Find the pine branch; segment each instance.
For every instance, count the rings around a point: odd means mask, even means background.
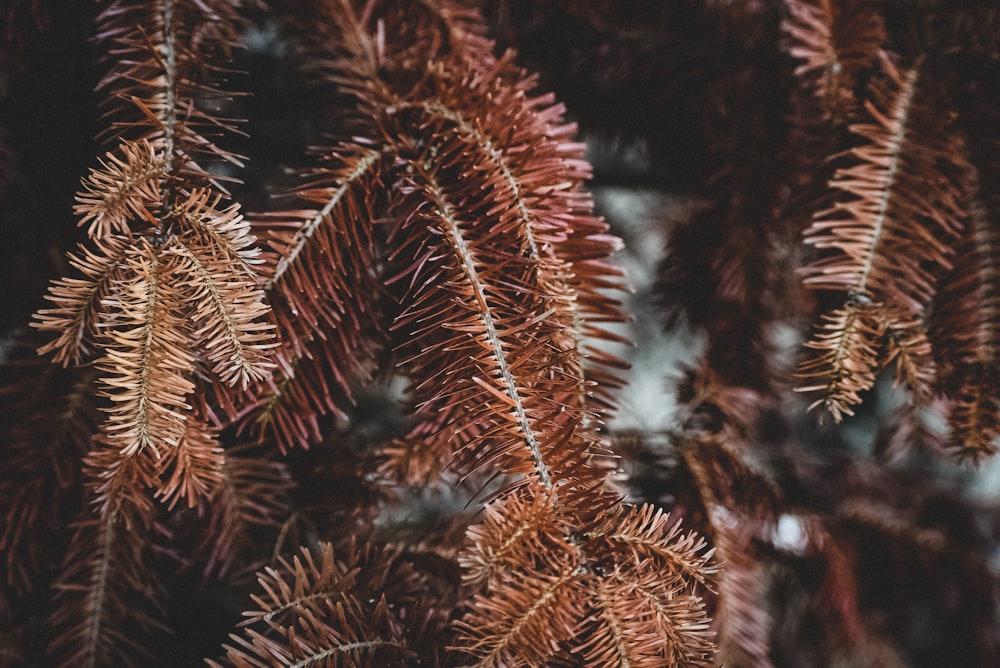
[[[771,539],[777,529],[779,514],[784,507],[783,492],[764,470],[751,464],[753,451],[747,437],[732,425],[725,425],[720,431],[703,432],[689,427],[679,448],[684,467],[692,479],[694,488],[710,529],[716,557],[722,566],[718,580],[714,619],[719,631],[717,661],[759,666],[771,666],[773,621],[769,609],[760,607],[759,602],[769,586],[764,565],[761,544]]]
[[[10,344],[3,368],[3,382],[0,392],[5,404],[0,419],[4,458],[0,466],[0,512],[3,528],[0,532],[0,554],[4,554],[3,587],[21,595],[35,588],[59,558],[52,550],[63,527],[71,521],[80,497],[80,464],[99,421],[99,413],[93,403],[95,374],[89,369],[62,369],[35,355],[33,337],[27,336]]]
[[[266,379],[273,367],[267,359],[273,336],[253,266],[259,253],[237,207],[225,205],[217,180],[196,162],[205,159],[239,161],[208,138],[231,127],[203,109],[210,101],[219,101],[211,57],[229,57],[238,23],[234,4],[210,1],[164,0],[131,5],[111,1],[99,19],[98,33],[114,61],[98,90],[119,97],[110,114],[118,119],[112,133],[119,143],[85,179],[75,207],[96,248],[70,260],[86,276],[54,282],[49,297],[56,307],[39,311],[35,326],[60,335],[40,349],[64,363],[89,361],[91,346],[102,353],[97,364],[110,404],[104,434],[119,447],[122,457],[134,457],[146,448],[163,460],[156,474],[142,467],[142,485],[156,485],[157,475],[170,475],[156,491],[172,505],[182,495],[190,505],[212,485],[215,455],[207,434],[197,433],[188,420],[204,425],[211,416],[194,414],[195,373],[205,367],[214,375],[220,401],[226,401],[224,385],[246,385]]]
[[[841,252],[814,263],[803,271],[805,284],[815,289],[844,290],[867,297],[883,293],[913,311],[919,311],[933,293],[932,278],[920,262],[950,268],[948,239],[953,239],[962,228],[957,186],[938,176],[938,160],[961,164],[961,157],[940,128],[930,124],[917,88],[922,62],[901,73],[885,54],[882,59],[885,78],[871,87],[872,99],[867,102],[868,122],[851,125],[852,133],[868,142],[849,151],[855,163],[839,169],[830,185],[848,197],[819,213],[804,240],[819,249],[835,249]],[[916,237],[923,241],[910,256],[899,253],[900,244]],[[924,190],[921,177],[931,177],[939,189]]]
[[[610,307],[609,299],[596,297],[597,290],[587,287],[614,274],[594,260],[613,247],[603,225],[582,222],[589,202],[555,179],[553,168],[563,170],[558,178],[579,181],[586,173],[578,145],[564,140],[571,127],[554,125],[561,111],[546,98],[527,99],[522,92],[531,85],[526,79],[511,89],[508,83],[510,65],[495,62],[487,52],[463,51],[446,66],[430,61],[416,89],[410,85],[412,60],[392,52],[393,40],[375,45],[361,23],[372,18],[356,16],[346,3],[331,3],[327,9],[342,28],[335,37],[345,48],[320,61],[327,79],[358,100],[360,109],[372,109],[382,128],[367,128],[372,135],[386,137],[382,145],[360,144],[348,150],[337,149],[346,165],[333,175],[339,179],[322,191],[311,186],[301,192],[309,199],[323,203],[323,207],[300,224],[289,224],[275,234],[281,256],[270,282],[289,300],[292,323],[281,326],[297,341],[302,324],[328,321],[336,330],[325,338],[358,349],[356,329],[371,316],[366,312],[343,313],[340,294],[379,293],[367,274],[379,255],[368,248],[376,235],[358,227],[354,220],[380,217],[371,200],[358,201],[353,182],[372,168],[372,178],[387,184],[398,177],[384,174],[406,165],[382,162],[405,148],[406,137],[416,125],[429,122],[442,126],[442,137],[457,145],[436,150],[458,150],[460,143],[470,147],[470,162],[491,164],[497,193],[491,216],[501,215],[508,206],[519,218],[530,258],[526,272],[546,265],[545,278],[538,278],[562,289],[560,309],[576,309],[574,291],[579,284],[585,311]],[[325,236],[336,234],[361,241],[345,247],[360,252],[329,268],[325,263],[317,267],[302,250],[346,248]],[[431,254],[409,259],[409,268],[400,258],[400,251],[389,248],[383,253],[400,267],[387,273],[389,284],[420,280],[410,272],[423,266]],[[299,284],[294,275],[318,271],[326,273],[330,293],[282,288]],[[553,245],[574,245],[582,276],[595,278],[577,281],[564,260],[554,254]],[[566,355],[563,364],[579,364],[584,353],[578,333],[568,327],[565,331],[577,344],[577,356]],[[430,445],[428,451],[446,463],[456,446]],[[574,233],[564,220],[568,214],[579,218],[580,226]],[[417,426],[414,432],[433,438],[441,431]],[[350,379],[339,380],[341,394],[350,396]],[[317,396],[308,403],[318,407],[331,402]],[[580,371],[577,391],[582,398],[586,387]],[[450,2],[434,10],[455,15]],[[418,23],[428,7],[413,8]],[[494,118],[487,128],[475,119],[488,117]],[[384,24],[380,29],[397,30],[398,24]],[[406,239],[388,242],[405,248]],[[483,32],[464,26],[463,34]],[[380,323],[372,322],[367,330],[378,330]],[[394,328],[400,331],[405,322],[398,319]],[[427,49],[445,48],[432,41]],[[615,284],[610,277],[600,287]],[[446,415],[439,418],[441,425],[450,420]],[[287,359],[302,359],[299,352]],[[461,405],[457,398],[448,405]],[[370,118],[355,121],[372,123]]]
[[[318,440],[316,417],[332,412],[341,416],[352,401],[354,385],[368,377],[377,353],[383,345],[380,289],[370,273],[376,261],[371,232],[357,222],[375,219],[370,193],[377,192],[387,153],[361,146],[355,155],[348,153],[338,157],[342,167],[319,170],[297,194],[321,208],[257,215],[254,222],[268,249],[262,271],[268,277],[265,287],[270,292],[281,345],[274,354],[278,368],[274,378],[253,390],[255,407],[250,414],[257,423],[277,438],[284,449]]]
[[[822,382],[797,388],[801,392],[821,392],[821,396],[809,408],[821,405],[839,422],[844,415],[854,415],[850,407],[862,403],[861,393],[871,388],[875,381],[875,369],[896,361],[896,385],[907,384],[916,401],[928,401],[935,383],[935,363],[922,321],[885,305],[866,303],[860,299],[823,318],[827,321],[807,346],[822,353],[800,367],[800,376],[810,382]],[[884,349],[883,359],[879,361],[879,351]]]
[[[59,332],[57,337],[39,348],[39,354],[53,353],[54,361],[68,365],[79,363],[90,357],[98,332],[97,326],[102,303],[113,291],[113,286],[123,278],[128,256],[132,247],[127,238],[109,237],[98,242],[95,253],[81,246],[79,255],[69,254],[69,261],[72,266],[83,273],[86,278],[67,278],[58,280],[53,283],[46,298],[55,304],[55,308],[39,310],[32,325],[41,331]]]
[[[937,363],[932,353],[931,344],[925,331],[924,322],[920,319],[894,314],[890,311],[885,311],[877,315],[883,322],[882,326],[886,334],[886,355],[884,364],[896,363],[895,386],[905,385],[910,390],[914,403],[923,404],[930,400],[936,380]]]
[[[254,402],[247,413],[262,434],[271,434],[283,452],[299,447],[305,447],[322,439],[319,418],[324,415],[332,414],[341,419],[347,418],[343,407],[350,404],[353,395],[343,391],[343,386],[330,381],[339,381],[348,386],[347,379],[354,377],[354,359],[341,357],[331,350],[331,342],[319,337],[299,351],[280,348],[275,356],[279,368],[266,385],[253,390]],[[359,353],[364,357],[364,348]],[[363,378],[365,373],[356,374]]]
[[[310,183],[296,192],[302,199],[322,205],[319,209],[272,214],[258,218],[272,252],[268,258],[273,267],[265,270],[268,277],[266,288],[279,294],[287,300],[291,319],[299,315],[310,318],[309,325],[316,326],[323,320],[337,321],[343,316],[331,311],[335,306],[343,310],[342,297],[365,285],[364,277],[372,263],[372,241],[355,222],[370,217],[369,195],[379,184],[384,161],[393,156],[387,151],[360,146],[350,151],[339,152],[333,156],[344,164],[338,168],[327,168],[310,175]],[[284,323],[290,336],[309,337],[304,326]],[[308,269],[322,270],[332,284],[312,280],[313,276],[305,273]],[[337,253],[337,262],[329,264],[319,258],[328,253]],[[342,274],[344,265],[355,273]]]
[[[418,637],[426,620],[419,601],[423,583],[394,553],[349,545],[344,550],[340,559],[335,559],[333,545],[321,542],[316,554],[304,549],[290,561],[280,559],[277,567],[268,568],[257,576],[261,594],[252,597],[259,609],[246,613],[244,635],[230,635],[234,644],[223,646],[227,653],[225,666],[325,666],[372,665],[414,657],[408,646],[411,639]]]
[[[1000,333],[997,329],[997,320],[1000,315],[1000,251],[994,219],[997,208],[996,175],[1000,173],[995,155],[997,141],[990,134],[980,132],[980,127],[993,123],[996,115],[988,101],[976,102],[960,119],[964,132],[976,140],[966,142],[969,167],[967,185],[968,217],[963,236],[957,247],[953,270],[944,277],[932,311],[929,334],[940,360],[937,390],[950,403],[948,420],[951,431],[945,446],[951,453],[977,461],[996,452],[996,439],[1000,432],[1000,402],[993,387],[999,357]]]
[[[185,424],[185,434],[174,449],[170,450],[159,462],[160,472],[157,476],[162,482],[155,493],[171,510],[181,501],[188,508],[206,504],[216,489],[222,482],[226,455],[217,440],[217,435],[206,425],[197,420],[189,419]]]
[[[965,164],[957,140],[928,106],[926,86],[918,85],[924,63],[921,58],[910,69],[901,72],[885,53],[881,58],[883,77],[872,82],[866,108],[868,119],[849,127],[862,144],[847,151],[849,164],[838,169],[830,185],[840,196],[829,209],[817,213],[804,240],[826,254],[803,269],[804,285],[813,289],[846,291],[849,301],[846,306],[831,313],[821,335],[808,345],[823,351],[828,367],[818,358],[803,365],[802,375],[808,378],[827,376],[830,380],[821,399],[837,421],[859,400],[858,392],[871,387],[877,369],[886,363],[870,336],[876,332],[921,329],[924,312],[934,296],[936,276],[951,266],[952,244],[962,228],[962,182]],[[931,377],[932,370],[910,370],[911,379]],[[882,320],[882,326],[874,326],[872,316]],[[922,332],[902,338],[914,341]]]
[[[806,345],[822,353],[800,367],[800,375],[808,382],[821,381],[814,384],[801,386],[795,389],[802,392],[821,392],[821,397],[813,402],[809,409],[822,405],[838,422],[845,415],[854,415],[850,406],[862,403],[861,392],[871,388],[875,381],[875,373],[878,363],[876,346],[882,332],[879,321],[871,312],[872,305],[855,302],[824,316],[825,321],[819,333]]]
[[[551,298],[563,303],[560,307],[574,312],[573,327],[567,330],[567,344],[576,352],[565,363],[580,365],[592,348],[584,349],[584,333],[593,341],[618,339],[597,322],[616,322],[622,318],[618,302],[595,288],[622,289],[615,279],[620,274],[599,260],[622,246],[618,239],[607,234],[606,223],[589,215],[593,205],[582,190],[553,186],[550,170],[557,164],[549,158],[558,156],[561,177],[579,181],[590,177],[590,166],[583,157],[582,145],[571,140],[576,125],[561,123],[564,107],[554,103],[551,94],[528,98],[531,80],[519,81],[511,91],[506,77],[498,74],[505,66],[503,59],[480,74],[482,81],[463,82],[464,94],[457,98],[447,72],[431,71],[424,85],[427,90],[409,94],[417,101],[402,100],[392,105],[389,112],[394,116],[410,110],[448,129],[452,140],[467,143],[470,161],[493,166],[495,210],[512,212],[525,236],[527,258],[542,270],[540,278],[554,291]],[[620,360],[594,355],[600,366],[621,367]],[[617,385],[612,374],[597,372],[605,382],[597,386],[609,388]],[[580,378],[580,397],[584,397],[584,369],[566,369]],[[517,104],[506,102],[512,92],[521,100]]]
[[[861,76],[876,65],[880,50],[887,41],[884,20],[873,5],[863,0],[791,0],[787,5],[789,14],[781,23],[788,40],[786,50],[794,58],[800,61],[794,72],[805,84],[818,101],[823,115],[834,122],[844,121],[855,111],[857,103],[855,89]]]
[[[997,438],[1000,433],[1000,401],[992,388],[995,377],[993,373],[984,371],[980,374],[970,373],[965,383],[952,393],[950,410],[947,416],[951,431],[945,445],[945,449],[956,456],[976,462],[983,460],[997,453]]]
[[[692,532],[682,535],[681,522],[670,518],[668,514],[648,504],[638,507],[620,507],[617,514],[602,519],[598,529],[592,531],[592,540],[598,542],[603,550],[626,553],[635,564],[656,563],[660,566],[659,572],[670,576],[679,581],[709,585],[711,578],[717,570],[712,564],[712,552],[703,538]]]
[[[173,210],[168,215],[171,221],[177,223],[180,237],[185,238],[190,248],[205,253],[224,263],[231,274],[230,282],[241,282],[253,286],[258,280],[258,265],[262,264],[261,249],[254,245],[257,240],[251,233],[251,224],[241,215],[238,205],[228,203],[221,194],[199,188],[187,193],[182,201],[176,202]]]
[[[543,572],[516,572],[516,586],[499,587],[488,596],[478,595],[472,602],[473,612],[465,618],[458,628],[462,642],[461,649],[476,657],[475,666],[484,668],[519,663],[540,665],[551,661],[559,644],[568,644],[577,636],[579,623],[585,616],[585,593],[582,573],[573,561],[559,561],[554,557],[549,569]]]
[[[90,451],[83,461],[84,482],[87,490],[86,499],[93,516],[102,518],[111,517],[117,522],[124,522],[127,526],[136,521],[151,522],[156,510],[149,490],[159,485],[158,476],[161,472],[160,461],[151,450],[147,448],[127,457],[122,456],[118,445],[106,435],[99,433],[93,437]]]
[[[553,552],[572,552],[573,548],[565,540],[572,530],[559,518],[551,496],[545,493],[532,495],[516,493],[506,496],[502,503],[491,503],[486,506],[483,518],[467,530],[468,548],[458,557],[463,569],[463,580],[470,585],[485,584],[525,559],[525,555],[544,555]]]
[[[261,301],[259,292],[245,281],[234,280],[230,265],[183,244],[176,244],[171,247],[169,252],[175,252],[181,259],[176,278],[180,280],[186,279],[191,292],[188,296],[195,299],[191,320],[195,329],[190,335],[201,344],[204,360],[224,385],[246,388],[252,380],[258,381],[268,377],[273,364],[267,360],[267,350],[278,344],[271,343],[273,327],[261,318],[269,313],[269,306]]]
[[[581,635],[591,639],[579,650],[589,665],[625,667],[684,666],[715,666],[711,659],[715,650],[701,600],[677,590],[670,591],[654,568],[640,573],[632,572],[614,572],[601,580],[598,588],[596,612],[597,618],[592,624],[593,636],[585,630]]]
[[[199,185],[217,181],[199,161],[224,161],[239,165],[240,158],[213,141],[217,136],[234,132],[233,121],[216,117],[209,110],[212,102],[222,102],[226,96],[218,91],[216,84],[237,40],[240,2],[216,0],[147,0],[136,3],[112,0],[98,18],[98,39],[107,45],[114,60],[110,69],[98,85],[98,91],[108,95],[108,116],[115,121],[107,138],[123,137],[131,141],[147,140],[162,157],[165,175],[197,180]]]
[[[132,230],[133,221],[140,220],[154,226],[158,225],[154,213],[162,206],[160,184],[165,175],[164,159],[147,139],[140,142],[122,142],[119,148],[121,156],[109,152],[100,163],[100,168],[92,168],[88,177],[84,179],[73,212],[80,216],[79,225],[88,227],[87,232],[91,238],[103,239],[119,236],[127,236]]]
[[[526,441],[534,440],[526,420],[536,393],[564,401],[582,425],[593,421],[587,396],[589,384],[582,364],[587,353],[582,342],[584,328],[597,339],[614,339],[596,321],[597,304],[608,323],[620,316],[612,300],[592,297],[601,289],[617,286],[615,275],[595,261],[615,248],[603,222],[588,219],[590,202],[573,187],[587,172],[575,145],[565,140],[566,128],[552,125],[562,111],[543,97],[532,99],[505,91],[508,64],[502,59],[482,73],[431,71],[416,102],[396,103],[391,106],[393,132],[405,137],[407,127],[430,123],[439,137],[431,154],[419,148],[402,149],[414,177],[401,182],[400,216],[407,216],[426,199],[430,208],[420,213],[429,224],[442,230],[438,251],[417,237],[425,227],[409,221],[388,242],[401,248],[392,256],[403,269],[392,280],[424,287],[407,292],[399,299],[413,304],[394,323],[408,375],[419,378],[453,376],[489,380],[494,389],[513,400],[513,406],[495,409],[513,410]],[[434,292],[424,286],[437,272],[461,300],[480,311],[485,356],[476,370],[461,371],[449,365],[461,363],[458,335],[451,343],[417,323],[427,315],[447,307],[458,321],[469,319],[447,304],[433,305]],[[559,364],[564,384],[551,389],[516,387],[514,375],[505,371],[511,351],[532,349],[524,341],[550,341],[532,352],[516,375],[532,377],[531,364]],[[450,387],[440,397],[422,400],[421,412],[441,425],[453,419],[447,415],[467,403],[462,393],[481,394],[483,389]],[[425,431],[420,440],[444,462],[462,445],[448,432],[449,443],[435,443],[435,432],[418,425],[412,436]],[[480,211],[466,211],[463,204],[476,186],[492,194]],[[427,165],[462,155],[469,164],[440,171]],[[464,453],[458,468],[465,471],[479,455],[474,450]],[[459,358],[446,364],[433,350],[449,352]],[[542,453],[529,443],[538,471]],[[438,187],[457,179],[463,188]],[[484,420],[470,415],[459,419],[485,424]],[[615,364],[613,358],[597,358],[600,363]],[[442,264],[461,267],[457,274]],[[524,131],[503,133],[510,126]],[[478,106],[488,99],[489,111]],[[471,321],[459,330],[470,331]]]
[[[716,571],[706,543],[692,533],[682,534],[678,523],[649,505],[638,508],[620,506],[605,497],[603,508],[591,508],[596,518],[588,525],[570,503],[555,504],[542,487],[536,485],[522,488],[487,507],[485,520],[468,531],[469,547],[460,557],[468,584],[484,583],[484,593],[474,595],[469,612],[456,627],[463,650],[472,653],[483,666],[520,662],[540,665],[577,654],[587,657],[590,665],[642,665],[676,656],[694,666],[710,666],[713,649],[703,602],[693,593],[696,586],[709,585]],[[586,502],[595,503],[592,493],[587,495]]]
[[[193,369],[194,361],[184,337],[177,292],[169,283],[170,268],[161,265],[156,249],[148,245],[131,251],[127,264],[133,279],[118,286],[116,295],[104,301],[114,308],[115,319],[106,323],[107,353],[98,368],[109,375],[101,379],[107,388],[106,395],[112,401],[106,431],[112,440],[119,444],[123,456],[131,456],[149,447],[157,457],[177,447],[185,431],[186,413],[191,409],[186,397],[195,389],[188,376]]]
[[[490,438],[471,441],[458,464],[467,471],[484,466],[483,460],[509,473],[537,475],[542,487],[552,489],[556,472],[550,469],[535,419],[554,414],[559,408],[546,406],[550,397],[559,398],[567,393],[565,378],[531,387],[520,378],[531,378],[532,385],[543,376],[532,369],[536,359],[547,366],[556,360],[558,352],[547,348],[555,342],[540,332],[553,329],[556,314],[515,298],[498,280],[513,286],[517,294],[533,300],[533,280],[519,278],[530,266],[506,255],[491,255],[466,228],[472,222],[460,217],[453,203],[458,197],[445,191],[437,175],[421,169],[415,162],[411,164],[418,179],[413,192],[433,207],[405,222],[424,240],[404,239],[399,245],[429,249],[425,229],[443,239],[432,247],[436,256],[421,267],[455,290],[453,294],[423,288],[428,283],[413,281],[422,288],[407,296],[410,305],[394,325],[411,331],[408,339],[419,343],[421,360],[407,359],[403,368],[422,381],[415,391],[430,390],[422,408],[432,414],[456,406],[466,407],[460,423],[448,425],[452,434],[483,433]],[[439,313],[457,335],[436,341],[439,326],[421,324],[428,313]],[[480,395],[486,402],[472,402],[462,394]],[[444,378],[451,378],[454,385],[436,385]],[[437,258],[445,259],[449,265],[431,264]]]
[[[242,555],[253,552],[251,561],[261,556],[254,550],[262,541],[258,540],[259,531],[274,531],[288,519],[290,502],[288,496],[292,483],[285,465],[272,459],[265,453],[257,452],[247,444],[226,449],[221,465],[221,481],[211,489],[212,495],[207,504],[210,517],[202,532],[199,545],[195,552],[203,563],[202,571],[204,579],[227,576]],[[270,557],[270,550],[266,550],[265,558]]]
[[[147,527],[135,517],[127,523],[121,515],[111,513],[95,517],[87,512],[65,557],[60,578],[55,584],[57,607],[49,620],[52,635],[48,653],[53,665],[91,667],[111,665],[148,665],[151,659],[143,642],[151,633],[164,631],[158,600],[160,594],[154,571],[149,565],[151,543]]]
[[[931,330],[937,346],[942,350],[942,388],[948,393],[954,378],[960,375],[963,368],[978,364],[988,367],[996,361],[998,340],[996,329],[998,275],[996,239],[989,212],[978,197],[972,204],[967,228],[957,251],[954,269],[945,278],[936,300]]]

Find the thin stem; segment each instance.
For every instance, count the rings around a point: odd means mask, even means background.
[[[163,23],[163,40],[162,45],[165,83],[164,90],[164,106],[162,119],[164,135],[164,173],[168,177],[172,174],[174,167],[175,140],[177,119],[176,114],[176,93],[175,89],[177,74],[176,38],[174,20],[174,5],[173,0],[163,0],[161,7],[161,19]]]

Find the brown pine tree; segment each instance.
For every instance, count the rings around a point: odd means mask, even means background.
[[[11,257],[3,281],[21,290],[6,319],[0,387],[0,666],[652,666],[991,665],[998,659],[995,505],[944,482],[948,457],[986,464],[998,437],[995,183],[1000,15],[987,1],[778,0],[600,3],[445,0],[103,0],[97,3],[9,0],[0,12],[0,229]],[[662,326],[698,341],[653,389],[633,385],[666,351],[643,348]]]

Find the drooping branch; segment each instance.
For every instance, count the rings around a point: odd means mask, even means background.
[[[134,251],[128,261],[129,273],[135,278],[118,286],[117,294],[104,301],[114,305],[117,319],[106,322],[106,356],[97,367],[108,375],[101,380],[108,387],[106,394],[112,402],[106,430],[110,438],[120,445],[121,453],[128,458],[149,447],[157,457],[176,447],[185,432],[186,413],[190,408],[186,398],[195,388],[189,377],[194,361],[183,337],[176,290],[169,285],[170,269],[160,262],[154,247],[147,245]]]
[[[164,481],[155,493],[171,510],[180,502],[189,508],[193,508],[211,498],[213,491],[222,483],[226,455],[218,443],[217,436],[209,426],[194,419],[190,419],[186,422],[184,435],[177,445],[160,460],[158,477]]]
[[[270,293],[281,345],[274,356],[278,367],[274,377],[254,390],[256,408],[249,415],[287,447],[306,444],[319,439],[314,424],[317,416],[331,412],[342,415],[350,403],[354,386],[367,376],[379,351],[385,344],[381,289],[372,273],[377,262],[372,232],[365,224],[375,218],[374,203],[368,193],[376,192],[389,153],[360,146],[356,154],[339,155],[342,167],[321,169],[298,194],[320,208],[289,211],[257,216],[254,222],[266,245],[262,272],[268,277],[265,287]]]
[[[188,289],[187,297],[195,304],[190,310],[192,322],[192,339],[197,342],[206,362],[223,384],[240,386],[244,390],[251,381],[261,381],[267,377],[272,366],[266,359],[266,351],[277,344],[271,343],[273,326],[263,319],[269,311],[268,306],[260,300],[260,292],[247,282],[245,275],[233,269],[232,263],[195,244],[188,245],[182,242],[168,246],[167,252],[176,254],[180,261],[175,269],[177,280],[183,281]]]
[[[802,369],[805,378],[833,378],[820,402],[826,404],[837,419],[859,400],[857,391],[869,388],[879,367],[886,362],[875,352],[882,347],[875,337],[891,329],[923,328],[922,315],[934,296],[936,276],[951,266],[952,244],[962,227],[963,157],[955,136],[928,105],[929,85],[919,84],[924,62],[920,58],[911,68],[900,71],[889,55],[881,55],[883,76],[872,83],[865,107],[868,118],[849,127],[861,143],[846,153],[848,164],[838,169],[830,184],[837,197],[828,209],[818,212],[804,239],[822,254],[802,270],[804,284],[811,289],[842,291],[854,305],[833,313],[824,334],[810,346],[833,351],[828,368],[818,361],[810,362]],[[850,336],[840,326],[856,321],[846,315],[880,311],[881,325],[854,327]],[[908,380],[927,379],[933,372],[927,369],[920,373],[910,373]],[[842,388],[840,379],[847,375],[855,379]]]
[[[820,398],[816,399],[810,409],[821,405],[838,421],[845,415],[853,414],[850,406],[862,403],[861,393],[874,385],[878,360],[875,346],[883,331],[871,310],[879,306],[850,301],[845,307],[823,317],[825,322],[820,330],[806,346],[821,352],[818,356],[800,367],[801,374],[808,384],[796,388],[803,392],[821,392]]]
[[[148,651],[143,647],[142,639],[153,630],[162,630],[162,624],[148,611],[148,603],[157,595],[156,584],[143,563],[149,558],[143,534],[126,528],[124,524],[110,517],[90,519],[81,526],[67,557],[62,579],[55,584],[60,605],[50,621],[55,630],[54,641],[49,648],[50,659],[60,664],[95,668],[112,663],[149,659]]]
[[[996,221],[999,203],[997,185],[1000,163],[997,158],[997,139],[991,129],[997,124],[995,94],[983,95],[976,92],[974,83],[955,86],[956,103],[964,110],[958,117],[958,126],[966,138],[965,145],[969,166],[966,194],[968,216],[962,238],[957,245],[953,268],[943,279],[933,306],[929,335],[940,360],[937,390],[946,403],[950,430],[944,447],[954,454],[977,461],[996,452],[1000,425],[1000,403],[995,382],[1000,356],[1000,331],[998,327],[1000,308],[1000,242]],[[957,23],[961,27],[956,38],[975,44],[982,34],[986,40],[997,17],[989,14]],[[971,61],[978,67],[989,59],[983,53]]]
[[[604,489],[609,469],[604,463],[584,367],[583,333],[608,339],[602,325],[622,318],[606,291],[617,287],[620,277],[604,260],[616,244],[580,187],[589,170],[558,105],[545,96],[529,97],[532,82],[509,59],[448,49],[434,40],[419,57],[393,51],[401,25],[382,15],[380,3],[369,4],[359,16],[347,2],[330,2],[327,10],[338,17],[337,31],[317,56],[325,83],[358,104],[345,123],[353,135],[329,150],[334,167],[304,174],[298,193],[318,207],[262,216],[259,228],[271,247],[269,288],[278,298],[279,329],[293,338],[282,375],[265,407],[264,420],[285,419],[293,435],[311,434],[314,423],[299,414],[328,406],[330,389],[347,396],[361,366],[318,367],[311,353],[321,336],[326,350],[344,350],[355,361],[373,345],[358,338],[362,330],[392,337],[397,370],[411,381],[408,398],[415,406],[414,427],[392,447],[398,462],[420,469],[411,454],[423,449],[422,478],[447,466],[463,475],[501,476],[508,483],[493,503],[515,510],[519,499],[537,511],[475,529],[468,564],[478,563],[476,581],[485,585],[461,627],[464,647],[483,661],[546,660],[584,647],[571,633],[595,608],[600,587],[592,572],[604,572],[606,559],[620,564],[622,574],[636,573],[627,563],[651,558],[662,569],[680,559],[689,569],[672,575],[687,591],[710,576],[704,544],[680,536],[646,508],[635,517]],[[520,548],[538,541],[550,551],[535,564]],[[704,611],[693,597],[687,600],[693,616],[703,620]],[[587,519],[603,512],[612,515],[606,526]],[[302,403],[287,411],[280,397],[298,398]],[[490,602],[504,599],[503,615],[491,613]],[[655,597],[672,596],[675,589],[650,589]],[[548,615],[548,600],[564,613]],[[586,548],[577,543],[593,533]]]
[[[454,340],[438,347],[457,356],[444,370],[441,377],[453,377],[457,383],[464,377],[486,392],[489,398],[482,414],[467,415],[467,424],[482,428],[491,421],[498,436],[510,441],[491,447],[484,457],[495,466],[507,471],[525,471],[537,476],[542,487],[548,491],[553,489],[553,473],[543,454],[537,428],[529,416],[527,401],[532,392],[525,393],[523,381],[515,377],[512,368],[519,361],[512,357],[517,347],[503,341],[498,323],[511,323],[504,328],[512,334],[527,331],[514,318],[524,321],[524,316],[507,315],[499,305],[501,291],[485,282],[481,272],[488,262],[473,253],[463,229],[469,222],[459,220],[435,175],[411,164],[429,205],[428,222],[444,238],[444,242],[453,255],[458,276],[445,278],[446,284],[456,285],[462,294],[467,290],[468,308],[462,303],[461,311],[450,314],[448,328],[472,335],[473,343],[464,345]],[[446,303],[434,303],[432,291],[409,296],[422,308],[416,313],[425,314],[428,308],[446,307]],[[456,364],[464,365],[467,358],[475,359],[478,372],[460,374]],[[441,399],[452,401],[457,388],[451,387],[426,402],[432,405]],[[516,270],[511,260],[507,260],[503,277],[505,281],[513,281]],[[550,320],[554,314],[546,312],[533,319],[540,325]],[[414,316],[406,314],[397,324],[411,322]],[[503,416],[513,424],[504,424],[492,415]],[[418,218],[407,222],[416,228],[422,220]],[[510,452],[523,445],[524,454]],[[530,461],[530,467],[517,463],[524,460]],[[518,308],[509,308],[513,315]],[[528,315],[527,324],[534,324]],[[467,460],[473,460],[472,456],[465,454]]]
[[[147,0],[135,3],[112,0],[99,17],[98,39],[107,44],[114,59],[108,72],[98,85],[98,90],[107,95],[108,116],[113,120],[111,131],[104,134],[110,139],[121,137],[133,141],[148,140],[160,156],[166,178],[196,179],[199,185],[219,181],[206,170],[205,161],[223,161],[239,165],[240,158],[214,141],[217,137],[234,131],[233,120],[221,118],[209,111],[208,101],[218,102],[226,99],[217,86],[238,36],[240,2],[226,2],[218,0]]]
[[[196,367],[205,366],[216,378],[218,390],[265,379],[273,368],[267,358],[274,334],[266,319],[269,309],[257,284],[254,240],[236,206],[225,206],[217,182],[199,160],[236,160],[209,137],[231,130],[229,123],[204,110],[208,100],[220,101],[212,57],[227,56],[236,39],[237,17],[233,3],[174,0],[129,4],[115,1],[107,5],[99,20],[98,35],[115,59],[98,89],[114,97],[109,114],[116,120],[110,136],[119,142],[84,181],[75,209],[95,246],[70,261],[85,277],[56,280],[48,297],[55,307],[39,311],[34,324],[43,331],[57,331],[59,337],[39,348],[64,363],[90,363],[95,349],[110,405],[104,433],[119,445],[123,457],[131,457],[146,448],[179,466],[193,459],[175,456],[192,412]],[[169,497],[176,488],[174,479],[159,491]],[[186,476],[175,467],[171,476]]]

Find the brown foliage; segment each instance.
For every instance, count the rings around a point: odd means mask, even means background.
[[[995,452],[1000,429],[997,375],[996,108],[998,13],[973,0],[949,15],[937,2],[822,0],[636,2],[620,8],[563,0],[532,3],[459,0],[299,0],[283,3],[212,0],[105,0],[93,30],[101,75],[94,81],[100,142],[58,224],[86,236],[66,258],[28,329],[15,332],[2,367],[0,656],[36,666],[172,665],[173,659],[237,666],[747,666],[905,663],[920,622],[894,609],[933,608],[938,653],[972,665],[997,659],[996,580],[988,568],[990,510],[837,448],[870,423],[872,455],[916,462],[926,447],[979,462]],[[626,247],[591,198],[617,179],[614,165],[592,167],[573,118],[593,133],[638,142],[651,164],[639,168],[645,189],[693,194],[688,219],[669,229],[646,307],[670,326],[689,325],[705,344],[677,387],[677,412],[642,417],[671,427],[620,432],[612,409],[629,375],[617,351],[630,342],[624,272],[611,257]],[[0,103],[8,80],[33,74],[30,41],[81,8],[17,1],[1,15],[32,28],[0,48]],[[16,200],[36,175],[17,137],[1,129],[0,206]],[[257,102],[240,89],[267,79],[240,49],[285,68],[270,82],[283,92]],[[898,589],[879,591],[881,568],[900,576]],[[494,36],[522,50],[497,49]]]

